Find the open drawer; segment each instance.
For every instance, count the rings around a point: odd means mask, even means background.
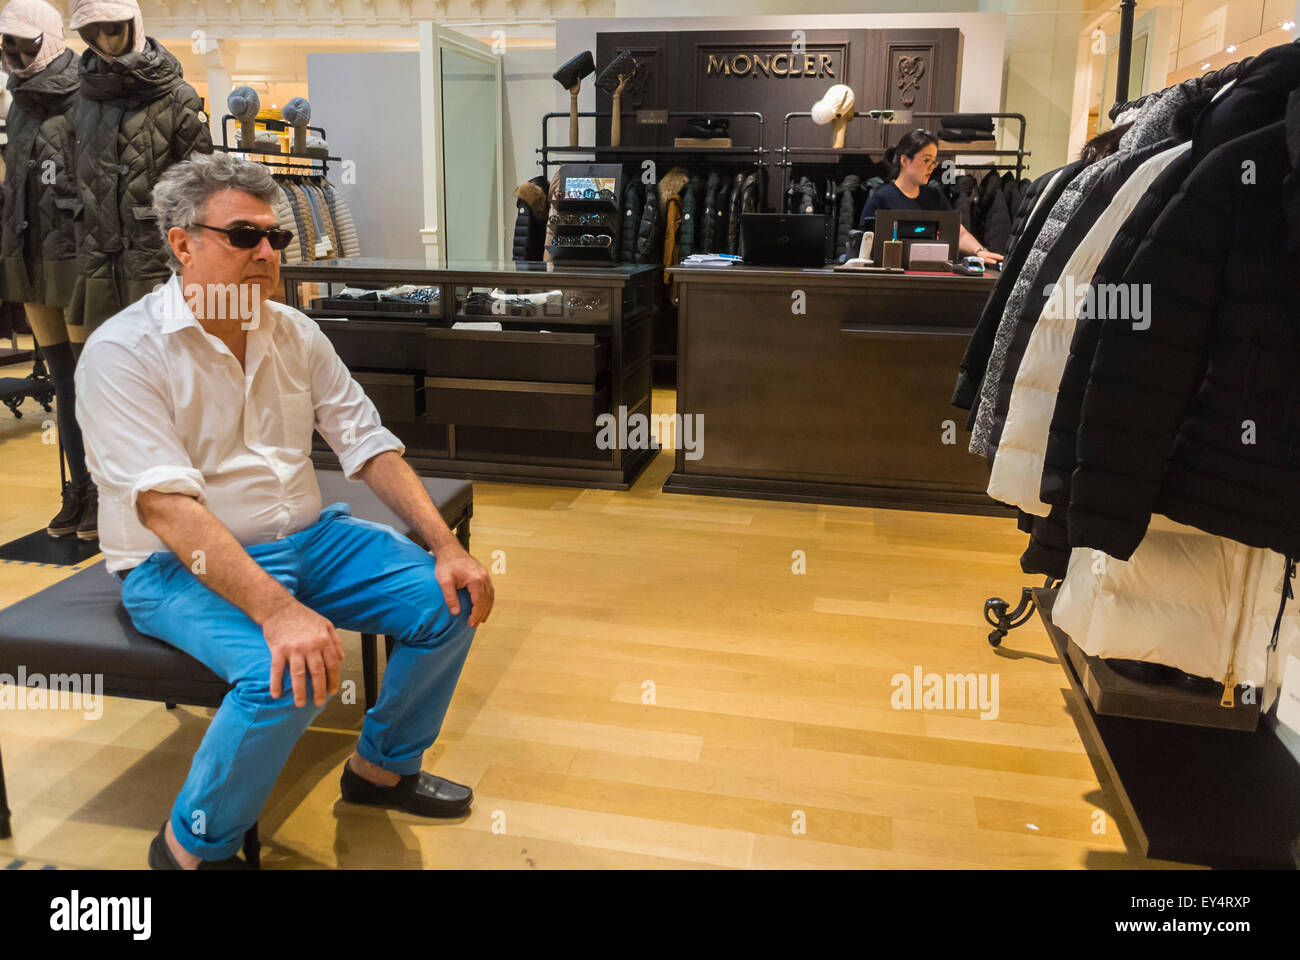
[[[596,430],[596,416],[609,410],[608,388],[585,384],[444,378],[425,378],[425,420],[432,423],[581,432]]]
[[[587,333],[545,333],[533,331],[493,331],[435,328],[425,329],[426,347],[426,373],[432,377],[469,378],[590,384],[609,366],[609,338]]]
[[[402,423],[408,424],[420,422],[419,394],[423,388],[419,376],[412,374],[397,374],[366,372],[354,372],[352,376],[364,390],[375,406],[384,425]]]
[[[416,322],[382,321],[366,319],[341,319],[317,318],[316,322],[329,338],[339,356],[347,367],[387,370],[418,370],[424,347],[425,324]]]

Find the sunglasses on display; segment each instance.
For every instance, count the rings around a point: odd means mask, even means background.
[[[584,246],[607,247],[612,246],[612,237],[604,234],[584,234],[578,237],[553,237],[553,244],[559,246]]]
[[[35,38],[20,38],[5,34],[0,40],[0,47],[6,52],[34,56],[41,50],[43,43],[43,33]]]
[[[608,228],[613,228],[609,215],[593,213],[584,214],[570,213],[564,214],[555,214],[549,217],[548,221],[551,226],[602,226]]]
[[[274,251],[283,251],[292,240],[294,235],[292,231],[275,228],[264,230],[250,226],[238,226],[230,228],[222,228],[195,222],[194,226],[225,234],[232,246],[242,249],[252,249],[257,247],[265,237]]]

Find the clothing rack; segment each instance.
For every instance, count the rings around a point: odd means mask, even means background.
[[[225,152],[249,155],[245,159],[270,167],[278,167],[293,172],[303,170],[318,176],[327,175],[330,162],[342,162],[343,158],[335,156],[286,153],[282,151],[259,147],[241,147],[238,143],[230,144],[227,122],[239,122],[231,114],[224,114],[221,121],[221,144],[213,147]],[[268,118],[257,122],[263,124],[269,130],[279,133],[291,127],[286,121]],[[318,133],[323,140],[328,140],[324,127],[308,125],[305,129]],[[279,158],[281,162],[269,159],[257,159],[258,155]],[[301,162],[290,164],[290,160]]]
[[[1025,148],[1026,120],[1023,114],[1011,112],[985,113],[980,114],[999,120],[1017,120],[1019,124],[1017,146],[1015,150],[945,148],[938,151],[940,158],[969,157],[995,157],[995,163],[979,162],[953,164],[957,169],[1002,170],[1015,170],[1017,180],[1021,179],[1029,167],[1025,159],[1031,155]],[[790,145],[790,124],[792,119],[812,118],[811,111],[795,111],[786,114],[783,121],[783,139],[779,153],[781,157],[777,164],[782,170],[780,187],[782,196],[788,187],[787,178],[795,163],[792,157],[825,157],[834,159],[824,160],[807,159],[806,163],[838,162],[841,156],[860,156],[864,157],[883,156],[887,147],[799,147]],[[912,119],[935,119],[954,114],[956,110],[944,112],[910,112]],[[875,119],[866,110],[855,115],[854,120]],[[1002,158],[1013,158],[1014,162]]]
[[[756,145],[723,147],[687,147],[644,145],[585,145],[569,146],[551,145],[549,141],[549,121],[558,118],[570,119],[570,112],[547,112],[542,118],[542,146],[536,150],[541,156],[538,162],[543,168],[543,175],[549,175],[549,167],[573,161],[575,155],[591,154],[600,156],[596,159],[607,161],[651,157],[681,158],[706,157],[722,158],[724,162],[752,163],[756,166],[763,166],[763,156],[768,152],[764,146],[765,117],[762,113],[755,111],[666,111],[663,115],[669,119],[699,116],[721,117],[755,121],[757,125]],[[578,118],[611,118],[611,113],[590,111],[577,113]],[[637,111],[620,111],[620,117],[636,120]]]

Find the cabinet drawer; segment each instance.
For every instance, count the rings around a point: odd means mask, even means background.
[[[419,422],[418,392],[422,385],[418,376],[411,374],[390,374],[366,372],[354,372],[353,377],[362,387],[377,409],[384,425],[399,423],[407,424]]]
[[[425,378],[425,419],[431,423],[580,432],[595,431],[597,414],[608,411],[608,388],[596,389],[593,385],[445,378]]]
[[[364,368],[386,370],[420,370],[423,350],[425,326],[421,323],[342,319],[317,319],[317,323],[329,338],[339,356],[349,368]]]
[[[607,338],[585,333],[542,333],[531,331],[490,331],[431,328],[426,330],[426,373],[434,377],[591,384],[608,365],[609,347]]]

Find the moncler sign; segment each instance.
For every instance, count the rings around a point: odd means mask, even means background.
[[[807,77],[837,79],[837,72],[831,53],[795,53],[788,50],[776,52],[707,53],[705,77],[766,77],[789,78]]]

